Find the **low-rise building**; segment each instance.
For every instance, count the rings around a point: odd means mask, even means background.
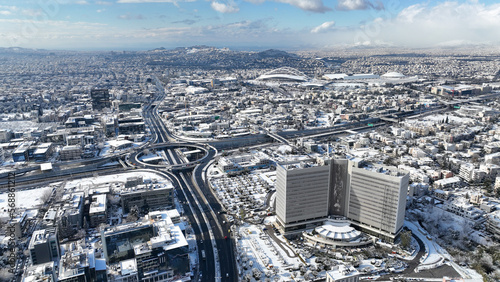
[[[63,254],[60,260],[59,265],[58,281],[63,282],[80,282],[91,281],[90,268],[88,250],[84,250],[77,242],[66,244],[64,256]]]
[[[449,201],[446,201],[443,206],[445,210],[456,214],[467,219],[478,222],[480,221],[484,221],[483,215],[486,213],[468,202],[465,198],[456,198]]]
[[[98,195],[93,195],[91,200],[89,211],[89,215],[90,227],[96,227],[100,224],[102,223],[106,223],[107,219],[107,214],[106,195],[104,194],[96,194]]]
[[[495,238],[500,241],[500,210],[497,210],[487,215],[487,230],[493,234],[494,238]]]
[[[341,265],[337,265],[332,267],[332,270],[327,272],[326,275],[326,281],[329,282],[358,282],[360,274],[355,268],[351,266]]]
[[[22,282],[57,282],[55,270],[54,261],[44,263],[29,266],[24,273],[23,276]]]
[[[182,276],[189,272],[189,250],[187,241],[179,227],[173,224],[172,220],[168,216],[166,211],[150,212],[144,219],[136,222],[122,224],[105,229],[101,231],[102,240],[104,253],[110,269],[114,270],[108,276],[108,281],[127,281],[131,277],[138,277],[140,281],[164,281],[172,278],[176,275]]]
[[[60,159],[63,161],[78,159],[80,159],[82,154],[82,149],[80,145],[74,145],[72,146],[65,146],[61,149],[60,154]]]
[[[173,207],[173,192],[174,188],[171,182],[167,183],[155,184],[145,184],[121,190],[120,194],[123,212],[129,212],[131,207],[136,206],[140,209],[145,208],[151,209]]]

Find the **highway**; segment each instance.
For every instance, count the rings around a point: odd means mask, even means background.
[[[84,160],[67,164],[55,165],[53,171],[41,172],[31,169],[23,169],[15,181],[20,186],[35,183],[39,184],[56,181],[86,177],[123,172],[133,168],[142,167],[152,169],[169,175],[177,189],[177,195],[184,208],[184,213],[189,219],[197,239],[198,254],[200,259],[199,271],[195,271],[195,281],[238,281],[238,276],[232,235],[230,231],[231,226],[226,220],[222,213],[223,209],[210,189],[206,184],[203,175],[205,169],[217,153],[216,149],[206,144],[185,142],[178,140],[171,134],[158,113],[158,106],[168,94],[160,81],[155,76],[157,95],[143,109],[143,115],[152,137],[148,142],[140,147],[121,152],[99,159],[98,163],[94,160]],[[353,128],[349,125],[325,129],[312,130],[283,134],[268,133],[272,138],[288,144],[290,139],[304,137],[322,137],[334,134],[343,134],[349,130],[359,131],[368,130],[373,128],[360,123],[358,127]],[[170,165],[162,166],[138,162],[136,157],[146,149],[165,149],[164,159]],[[183,145],[201,148],[207,153],[204,158],[194,161],[189,161],[174,147]],[[435,108],[422,113],[413,111],[404,116],[397,116],[397,118],[406,118],[446,110],[441,108]],[[105,162],[122,160],[119,165],[102,166]],[[7,179],[0,179],[0,187],[7,184]],[[384,117],[393,118],[393,114],[384,114],[376,118]],[[374,123],[374,126],[380,126],[386,123]],[[206,259],[201,258],[204,251]],[[72,166],[68,169],[62,169],[68,166]]]
[[[201,281],[238,281],[232,243],[228,225],[219,213],[221,207],[207,188],[202,178],[201,174],[208,161],[214,157],[217,152],[215,149],[209,149],[206,158],[195,168],[194,172],[176,171],[172,172],[178,181],[179,188],[182,193],[176,193],[181,196],[183,201],[189,203],[190,209],[193,216],[190,220],[194,225],[195,221],[197,226],[195,233],[197,236],[199,256],[201,260],[200,265],[201,278],[198,274],[194,277],[199,277]],[[149,107],[146,115],[148,118],[150,127],[157,137],[157,143],[161,143],[175,140],[170,133],[159,116],[157,108],[153,108]],[[165,156],[170,165],[184,164],[190,162],[184,157],[179,155],[175,149],[170,148],[165,151]],[[159,80],[155,78],[161,99],[166,96],[164,88]],[[201,250],[204,250],[207,259],[202,260]],[[207,201],[206,194],[211,200]],[[192,144],[198,146],[203,144]],[[203,190],[209,192],[205,194]]]

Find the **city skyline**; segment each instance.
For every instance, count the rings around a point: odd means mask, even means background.
[[[421,48],[458,46],[474,44],[487,45],[495,44],[500,36],[500,5],[492,1],[443,1],[343,0],[333,1],[311,0],[280,0],[276,1],[254,0],[243,1],[225,0],[200,1],[186,0],[181,1],[167,0],[111,0],[107,1],[73,0],[39,0],[12,4],[6,1],[0,1],[0,33],[4,39],[0,44],[1,47],[14,47],[75,50],[144,50],[162,47],[169,48],[194,45],[207,45],[251,50],[278,48],[287,50],[316,49],[361,46],[392,46]]]

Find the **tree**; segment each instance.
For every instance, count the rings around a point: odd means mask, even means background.
[[[59,234],[62,239],[68,239],[73,236],[76,232],[76,231],[71,225],[68,221],[66,217],[63,217],[59,223]]]
[[[130,211],[128,215],[127,216],[126,221],[128,222],[132,222],[137,221],[139,217],[138,216],[138,208],[135,204],[134,206],[130,208]]]
[[[98,225],[97,229],[99,232],[105,229],[108,225],[104,223],[102,223]]]
[[[239,213],[241,219],[243,220],[245,218],[246,214],[246,212],[244,208],[240,208]]]
[[[83,222],[83,228],[86,232],[87,231],[89,226],[88,225],[87,217],[85,216],[84,215]]]
[[[405,231],[403,231],[400,236],[401,242],[401,247],[406,250],[410,250],[409,249],[411,245],[411,242],[412,232],[409,230]]]
[[[46,189],[41,196],[40,199],[44,204],[48,202],[47,201],[51,198],[53,190],[51,189]]]
[[[86,233],[84,229],[79,229],[81,230],[78,230],[74,236],[76,239],[80,239],[85,238]]]

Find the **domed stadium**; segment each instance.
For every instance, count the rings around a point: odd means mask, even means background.
[[[301,82],[308,81],[309,77],[296,69],[288,67],[283,67],[281,68],[275,69],[265,73],[258,77],[257,80],[272,81],[278,81],[297,82]]]
[[[381,76],[384,78],[388,78],[392,79],[399,78],[403,78],[406,76],[402,74],[397,72],[388,72],[385,74]]]

